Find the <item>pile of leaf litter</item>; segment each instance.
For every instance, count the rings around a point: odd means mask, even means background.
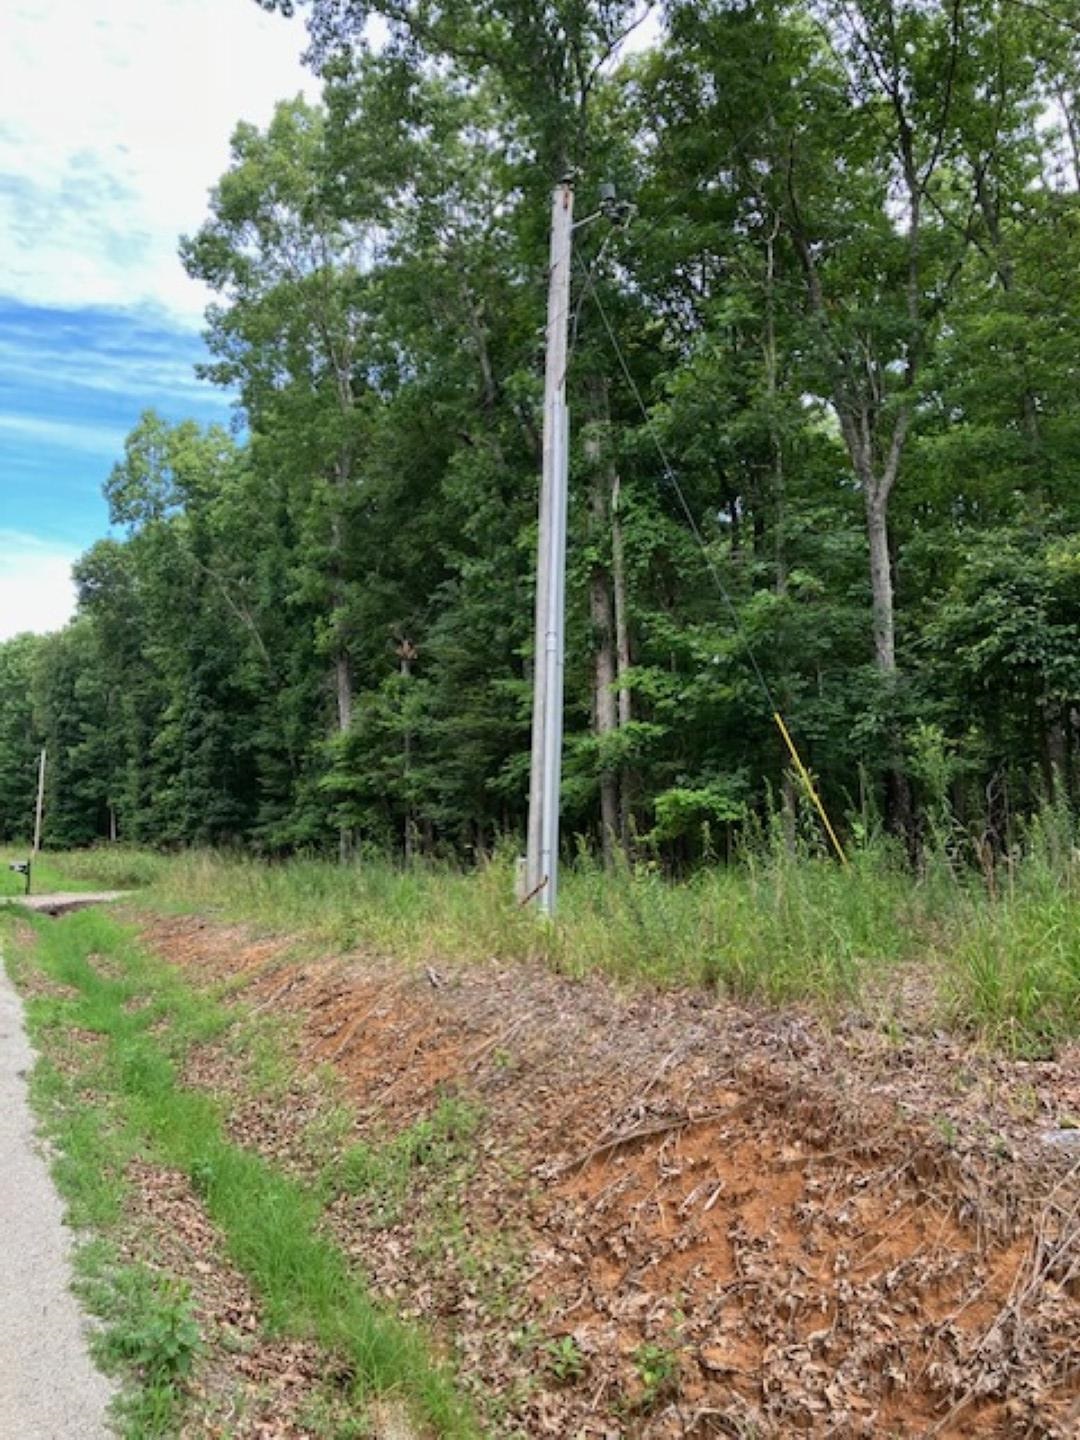
[[[144,938],[166,959],[274,1024],[286,1050],[292,1104],[237,1098],[231,1123],[237,1138],[324,1185],[326,1226],[380,1294],[439,1337],[494,1436],[626,1437],[729,1436],[1075,1436],[1080,1430],[1080,1054],[1075,1046],[1047,1059],[1016,1059],[949,1035],[851,1017],[827,1024],[807,1011],[750,1009],[701,994],[623,993],[601,979],[569,981],[536,967],[411,970],[362,955],[313,959],[234,927],[143,916]],[[229,1093],[235,1064],[222,1046],[197,1054],[188,1082]]]

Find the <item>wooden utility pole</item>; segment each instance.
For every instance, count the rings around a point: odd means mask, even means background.
[[[563,707],[564,632],[569,423],[566,399],[574,195],[573,182],[567,177],[556,186],[553,197],[546,354],[543,452],[536,590],[533,718],[525,888],[525,896],[534,897],[542,913],[551,916],[555,913],[557,898]]]
[[[44,806],[45,783],[47,752],[43,746],[39,758],[37,794],[33,846],[32,853],[36,855],[40,852]]]

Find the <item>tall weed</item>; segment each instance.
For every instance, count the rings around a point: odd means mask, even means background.
[[[94,851],[59,862],[83,881],[128,873],[148,880],[148,897],[156,906],[214,914],[291,936],[319,951],[357,947],[410,964],[545,961],[572,977],[600,971],[624,983],[706,987],[737,996],[776,1001],[811,1001],[827,1007],[856,1003],[901,967],[922,967],[940,992],[942,1014],[955,1024],[989,1033],[1010,1045],[1041,1046],[1080,1031],[1080,826],[1064,803],[1048,804],[1030,821],[1016,850],[979,868],[962,864],[955,831],[942,824],[914,874],[898,846],[868,825],[842,867],[804,838],[792,841],[777,821],[750,837],[730,865],[706,867],[676,884],[648,859],[606,870],[584,849],[564,871],[557,923],[543,923],[514,899],[515,856],[507,850],[473,871],[422,862],[406,867],[372,856],[345,866],[306,857],[276,863],[204,850],[169,856]]]

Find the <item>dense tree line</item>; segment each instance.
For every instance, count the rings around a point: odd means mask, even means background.
[[[914,841],[948,816],[992,838],[1048,790],[1080,791],[1080,31],[1056,0],[669,0],[657,44],[625,47],[642,7],[619,0],[311,0],[311,62],[324,78],[323,104],[283,103],[265,132],[242,124],[203,228],[182,243],[184,265],[213,289],[207,373],[240,397],[236,434],[143,416],[105,486],[116,532],[78,562],[79,616],[64,633],[0,647],[0,830],[26,832],[38,745],[50,747],[50,841],[242,842],[270,851],[367,843],[468,855],[523,827],[527,779],[532,603],[550,184],[573,170],[582,217],[595,213],[606,180],[631,204],[578,230],[570,391],[573,426],[565,806],[567,827],[596,845],[649,844],[679,860],[722,845],[770,805],[796,822],[798,799],[770,709],[782,709],[837,816],[850,828],[879,817]]]

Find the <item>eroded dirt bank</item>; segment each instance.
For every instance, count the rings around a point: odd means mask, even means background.
[[[332,1142],[359,1172],[333,1194],[326,1221],[382,1293],[444,1337],[497,1436],[1072,1436],[1080,1431],[1080,1191],[1075,1150],[1044,1137],[1080,1116],[1080,1055],[1075,1047],[1052,1061],[1016,1061],[980,1053],[957,1037],[883,1031],[854,1019],[828,1031],[806,1013],[754,1011],[699,995],[623,995],[602,981],[570,982],[544,971],[491,965],[466,971],[410,972],[361,957],[296,961],[286,944],[194,919],[142,919],[146,939],[159,954],[209,985],[227,981],[243,1002],[291,1026],[291,1103],[239,1102],[231,1123],[244,1140],[298,1169],[312,1163],[312,1072],[332,1066],[347,1118]],[[236,1062],[224,1048],[198,1052],[189,1081],[229,1091]]]

